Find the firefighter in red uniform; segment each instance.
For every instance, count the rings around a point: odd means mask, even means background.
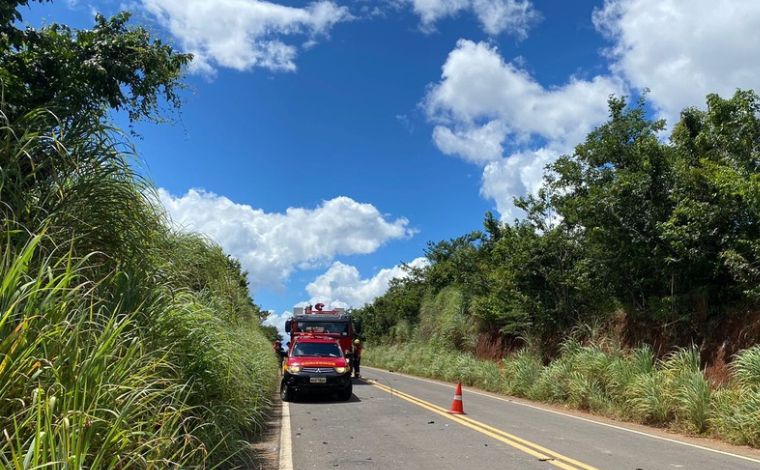
[[[361,378],[360,370],[360,366],[362,349],[362,345],[360,339],[356,338],[353,342],[354,348],[353,360],[354,376],[356,378]]]

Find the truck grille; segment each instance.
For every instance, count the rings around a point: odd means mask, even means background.
[[[318,368],[314,368],[306,367],[302,369],[303,372],[310,373],[317,373],[315,374],[333,372],[333,368],[324,368],[326,367]]]

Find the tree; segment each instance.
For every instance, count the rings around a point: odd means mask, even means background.
[[[0,215],[15,221],[22,229],[34,232],[44,228],[50,237],[75,241],[76,253],[102,252],[114,262],[141,262],[146,258],[145,247],[152,244],[147,240],[162,228],[160,216],[143,203],[149,186],[136,175],[129,165],[125,139],[108,125],[108,110],[124,110],[134,120],[146,118],[160,120],[162,99],[172,106],[179,106],[180,75],[192,56],[175,52],[171,47],[151,38],[145,29],[128,26],[129,13],[121,13],[110,19],[98,16],[92,30],[73,30],[66,26],[54,24],[38,31],[30,28],[20,29],[17,24],[23,20],[19,9],[30,4],[31,0],[14,0],[0,5],[0,84],[2,95],[0,106],[0,127],[4,128],[0,146],[5,150],[0,161]]]
[[[625,99],[612,98],[609,102],[610,120],[589,134],[585,142],[577,146],[574,153],[562,157],[551,166],[546,185],[552,207],[570,228],[582,232],[588,243],[590,257],[601,262],[609,282],[620,301],[634,311],[671,311],[659,302],[671,294],[674,280],[679,274],[670,263],[671,249],[660,237],[660,224],[667,220],[673,208],[673,201],[669,194],[673,184],[672,165],[675,150],[659,140],[658,135],[664,128],[664,122],[647,118],[644,100],[629,108]]]
[[[551,347],[575,327],[607,319],[612,312],[623,310],[628,318],[626,334],[652,341],[669,336],[674,345],[707,339],[725,314],[756,310],[760,291],[760,99],[754,91],[739,91],[729,99],[709,94],[706,109],[686,108],[667,141],[664,121],[650,118],[644,99],[630,105],[624,98],[609,99],[610,119],[592,132],[571,154],[562,156],[548,168],[540,193],[514,201],[526,214],[526,218],[507,225],[487,212],[483,229],[449,240],[428,244],[425,254],[431,263],[413,284],[400,284],[364,310],[373,314],[377,335],[385,335],[401,322],[419,326],[417,332],[427,334],[438,325],[435,302],[422,302],[423,298],[434,299],[443,291],[457,292],[463,309],[477,320],[481,332],[511,338],[530,334]],[[422,305],[424,321],[409,311]]]
[[[123,12],[109,19],[97,14],[93,30],[73,30],[66,25],[53,24],[38,31],[31,28],[19,29],[16,25],[22,18],[18,8],[29,4],[29,0],[13,0],[0,6],[0,79],[3,89],[3,112],[12,121],[34,109],[49,108],[62,123],[93,115],[103,118],[109,109],[126,111],[133,122],[142,119],[161,120],[160,104],[162,99],[171,106],[178,107],[180,100],[178,93],[182,69],[192,59],[191,55],[177,53],[172,47],[152,38],[144,28],[127,26],[131,14]]]
[[[371,304],[353,311],[353,316],[362,323],[363,333],[372,340],[387,336],[393,326],[401,322],[416,323],[423,297],[427,288],[427,283],[419,277],[418,273],[405,278],[391,280],[388,291],[383,295],[379,297]]]
[[[434,243],[429,242],[425,251],[425,255],[431,264],[425,275],[426,280],[435,292],[453,284],[467,288],[466,290],[477,289],[483,286],[481,265],[483,252],[482,244],[485,239],[484,235],[478,231],[474,231],[468,234],[451,240]]]
[[[755,92],[739,90],[731,99],[724,99],[714,94],[707,97],[707,110],[686,109],[674,130],[672,140],[677,151],[674,171],[675,181],[671,195],[673,210],[661,227],[663,239],[670,245],[674,253],[673,264],[688,276],[689,284],[685,287],[698,294],[715,307],[746,297],[756,301],[760,296],[760,198],[760,105]]]
[[[610,121],[592,132],[573,154],[560,158],[553,166],[546,185],[553,206],[564,221],[583,233],[589,246],[591,259],[599,260],[617,298],[630,311],[660,321],[688,320],[693,324],[705,325],[706,315],[718,313],[742,300],[757,299],[760,276],[760,137],[760,107],[756,93],[739,90],[731,99],[723,99],[716,95],[708,95],[706,112],[691,108],[684,110],[673,131],[670,144],[661,138],[665,123],[647,118],[643,100],[630,108],[623,99],[610,99]]]

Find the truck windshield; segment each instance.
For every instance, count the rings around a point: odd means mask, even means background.
[[[335,334],[348,335],[348,322],[326,322],[304,321],[297,321],[297,332],[331,334]]]
[[[338,345],[334,343],[296,343],[293,352],[293,357],[306,356],[329,357],[341,357],[342,355],[341,351]]]

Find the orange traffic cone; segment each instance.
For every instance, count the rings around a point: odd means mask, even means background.
[[[461,384],[459,381],[456,386],[454,398],[451,404],[450,410],[448,412],[451,414],[465,414],[463,409],[462,392]]]

